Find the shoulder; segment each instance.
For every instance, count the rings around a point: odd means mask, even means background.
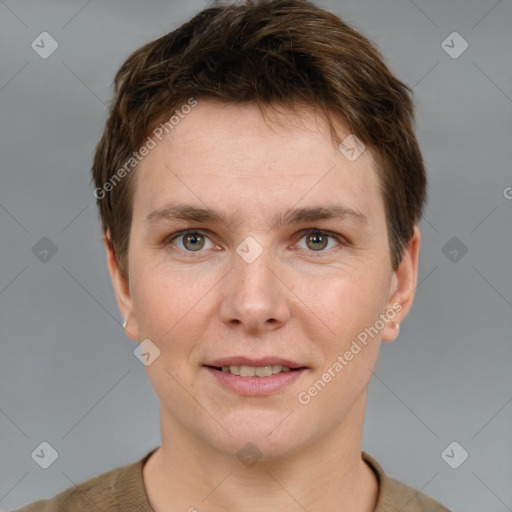
[[[57,495],[50,499],[40,500],[13,512],[63,512],[66,510],[94,511],[95,512],[99,509],[105,512],[116,512],[120,511],[115,493],[117,479],[124,468],[117,468],[113,470],[94,477],[79,484],[71,486]]]
[[[12,512],[68,512],[72,510],[79,510],[83,512],[125,512],[127,503],[147,504],[142,481],[142,466],[154,449],[143,458],[134,463],[119,467],[96,476],[66,489],[50,499],[42,499]],[[147,508],[141,507],[136,510],[147,510]]]
[[[388,494],[383,504],[388,504],[388,508],[384,508],[385,512],[399,510],[402,512],[451,512],[437,501],[415,489],[408,486],[392,478],[387,478],[388,490]]]
[[[374,512],[451,512],[447,508],[434,499],[403,483],[386,475],[381,466],[371,456],[364,452],[362,452],[363,459],[375,473],[379,481],[379,494],[376,508]]]

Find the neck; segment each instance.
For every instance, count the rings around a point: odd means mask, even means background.
[[[373,512],[378,497],[378,484],[376,476],[361,458],[361,440],[366,398],[364,393],[341,425],[326,436],[284,458],[260,461],[252,467],[246,467],[235,457],[225,455],[203,442],[161,411],[162,443],[146,463],[143,470],[144,485],[151,505],[155,512],[171,512],[175,510],[199,511],[206,509],[213,512],[229,510],[259,511],[265,508],[290,512],[309,510],[342,510],[346,512]]]

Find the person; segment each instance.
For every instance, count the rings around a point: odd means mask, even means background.
[[[390,71],[377,47],[337,16],[304,0],[249,0],[206,8],[175,30],[133,52],[116,73],[112,108],[94,158],[92,171],[109,269],[127,336],[140,344],[139,354],[160,402],[161,444],[138,461],[110,471],[20,510],[24,512],[85,511],[304,511],[387,512],[448,511],[443,505],[385,474],[378,462],[361,448],[367,392],[382,342],[394,341],[414,299],[421,235],[418,226],[426,196],[425,168],[414,130],[413,91]]]

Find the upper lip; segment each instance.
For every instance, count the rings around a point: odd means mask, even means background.
[[[292,369],[302,368],[306,367],[294,361],[272,356],[254,359],[241,356],[235,356],[231,357],[221,358],[206,363],[205,366],[219,367],[226,366],[245,366],[260,367],[274,365],[279,365],[288,367]]]

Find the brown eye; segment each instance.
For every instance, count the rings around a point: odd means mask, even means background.
[[[310,254],[315,253],[319,256],[330,254],[335,250],[340,249],[346,244],[343,236],[336,233],[314,229],[302,230],[302,237],[298,243],[300,249],[306,251]]]
[[[327,246],[329,238],[332,238],[325,234],[318,232],[314,232],[306,236],[306,243],[309,248],[315,251],[319,250],[323,250]]]

